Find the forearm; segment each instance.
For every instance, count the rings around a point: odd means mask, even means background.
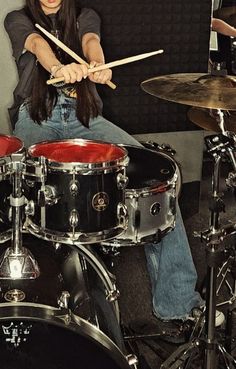
[[[213,18],[212,21],[212,30],[222,34],[226,36],[236,37],[236,30],[235,28],[231,26],[227,23],[219,19]]]
[[[35,55],[39,63],[49,72],[51,72],[53,66],[58,65],[61,63],[55,55],[47,41],[45,40],[39,35],[34,34],[29,36],[26,41],[25,46],[26,49],[31,52]]]
[[[80,82],[83,77],[87,77],[87,67],[84,65],[80,65],[77,63],[73,63],[62,65],[58,59],[55,55],[49,44],[39,35],[35,34],[31,34],[27,39],[25,43],[25,48],[29,51],[33,53],[36,57],[39,63],[49,72],[55,77],[63,77],[66,84],[67,83],[75,83],[76,81]]]
[[[97,35],[89,34],[85,34],[82,40],[82,47],[84,55],[88,63],[90,63],[90,61],[95,61],[100,64],[104,64],[105,62],[104,54],[102,48],[100,44],[100,41]]]

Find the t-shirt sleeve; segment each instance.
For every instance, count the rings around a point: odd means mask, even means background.
[[[100,33],[101,21],[99,15],[92,9],[86,8],[82,8],[81,12],[78,18],[79,37],[81,41],[83,36],[83,35],[87,33],[94,33],[98,35],[100,38]]]
[[[24,48],[25,41],[28,36],[33,33],[38,33],[34,26],[34,25],[27,16],[27,15],[22,12],[18,11],[13,11],[7,15],[4,21],[4,25],[7,32],[9,36],[12,46],[13,54],[14,59],[15,57],[17,64],[23,52]]]

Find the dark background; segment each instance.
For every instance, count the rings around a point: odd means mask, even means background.
[[[113,69],[113,82],[117,84],[117,90],[112,90],[106,86],[102,86],[99,91],[104,101],[104,115],[113,122],[132,134],[196,130],[196,126],[188,121],[186,116],[187,106],[158,99],[142,91],[140,83],[145,80],[156,76],[177,73],[202,73],[207,72],[208,66],[211,8],[212,4],[211,0],[203,0],[199,1],[193,0],[128,0],[80,0],[82,7],[90,7],[96,10],[102,19],[102,42],[107,62],[135,55],[160,49],[164,49],[164,53],[145,60],[122,66]]]

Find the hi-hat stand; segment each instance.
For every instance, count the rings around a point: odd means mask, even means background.
[[[22,189],[22,178],[24,163],[24,153],[14,153],[11,158],[11,166],[9,169],[11,173],[12,185],[12,193],[10,197],[10,203],[12,211],[12,230],[11,247],[7,248],[1,257],[0,262],[0,279],[34,279],[38,277],[40,273],[37,262],[30,251],[22,245],[22,228],[23,210],[25,203],[25,198]]]
[[[234,155],[235,148],[234,146],[235,142],[224,129],[222,112],[218,109],[219,121],[219,125],[221,126],[223,134],[210,136],[206,137],[206,144],[208,153],[212,154],[214,161],[214,166],[212,176],[212,193],[209,206],[210,216],[209,229],[200,233],[199,235],[202,241],[206,242],[207,281],[206,290],[206,300],[205,325],[204,333],[196,337],[192,336],[189,342],[181,346],[161,365],[161,369],[191,368],[191,360],[198,354],[200,362],[202,360],[201,368],[208,369],[217,369],[221,368],[236,369],[236,360],[226,350],[224,346],[220,343],[216,337],[215,323],[216,311],[217,271],[222,262],[224,251],[222,245],[222,241],[228,236],[236,233],[236,223],[230,223],[224,226],[220,227],[220,213],[224,210],[225,206],[219,192],[220,166],[223,155],[228,155],[233,165],[233,168],[236,173],[236,161]],[[204,319],[203,315],[198,319]],[[219,367],[222,362],[223,366]]]

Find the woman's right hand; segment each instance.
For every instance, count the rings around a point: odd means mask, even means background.
[[[64,82],[67,83],[71,83],[80,82],[83,78],[87,78],[88,74],[88,68],[86,65],[82,64],[78,64],[73,62],[73,63],[65,65],[61,65],[61,67],[56,69],[54,73],[53,68],[53,66],[51,72],[54,77],[64,77]]]

